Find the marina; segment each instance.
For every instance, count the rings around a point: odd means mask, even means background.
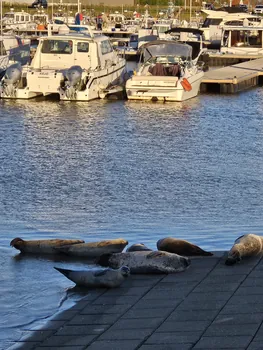
[[[248,233],[262,235],[262,173],[263,151],[262,85],[263,59],[260,53],[239,52],[222,54],[218,48],[212,49],[202,35],[201,19],[193,34],[193,21],[185,22],[191,12],[163,24],[169,32],[153,33],[154,18],[149,13],[130,25],[139,25],[138,31],[128,29],[128,17],[113,16],[108,24],[100,11],[95,14],[81,16],[74,16],[70,12],[45,28],[40,23],[31,31],[18,32],[21,42],[32,38],[30,63],[23,66],[19,60],[4,66],[1,82],[0,117],[0,264],[2,271],[0,314],[0,348],[4,350],[38,350],[43,348],[106,349],[189,349],[260,349],[262,337],[261,286],[262,258],[241,261],[233,266],[225,266],[226,255],[236,238]],[[160,275],[142,274],[129,276],[117,289],[86,290],[65,277],[69,271],[81,271],[99,267],[81,257],[83,246],[70,249],[62,246],[60,255],[21,254],[12,247],[25,241],[37,240],[72,239],[94,252],[94,242],[107,241],[118,242],[118,249],[129,248],[132,244],[143,243],[151,250],[157,250],[159,241],[166,236],[186,240],[208,252],[214,252],[214,256],[191,258],[191,265],[185,256],[179,260],[185,271]],[[242,19],[242,26],[234,23],[220,31],[228,30],[227,48],[231,49],[234,30],[239,30],[244,43],[260,32],[261,26],[247,30]],[[147,82],[149,99],[133,101],[127,87],[133,79],[138,85]],[[162,43],[176,47],[192,48],[195,54],[177,55],[164,53]],[[157,51],[149,61],[141,49],[153,46],[157,40]],[[200,77],[197,87],[191,79],[191,75]],[[138,88],[135,93],[145,94],[146,86]],[[174,98],[167,99],[168,84]],[[200,43],[206,46],[198,59]],[[218,60],[216,68],[206,58]],[[181,29],[183,23],[188,28],[187,36]],[[138,57],[146,59],[144,63],[135,61]],[[127,50],[134,61],[128,61]],[[62,18],[72,23],[61,23]],[[101,278],[101,269],[95,277]]]

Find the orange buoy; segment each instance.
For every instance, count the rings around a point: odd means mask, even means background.
[[[191,91],[192,89],[192,87],[189,81],[185,78],[182,78],[184,79],[180,82],[185,91]]]

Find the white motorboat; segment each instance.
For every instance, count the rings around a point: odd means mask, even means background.
[[[29,41],[23,41],[20,37],[13,35],[0,35],[0,77],[2,77],[8,66],[13,63],[18,62],[22,65],[26,65],[30,60],[30,46]]]
[[[192,47],[186,44],[172,41],[158,40],[143,45],[142,50],[141,60],[138,71],[126,82],[126,91],[128,99],[139,100],[166,101],[183,101],[191,98],[197,96],[204,73],[201,66],[197,63],[200,53],[193,61],[192,56]]]
[[[53,94],[58,94],[61,100],[87,101],[104,97],[108,94],[114,91],[114,87],[120,83],[125,73],[125,59],[118,57],[117,53],[113,50],[108,37],[102,35],[94,36],[91,30],[90,34],[83,32],[44,36],[39,39],[39,44],[30,66],[23,68],[18,72],[19,68],[16,66],[7,70],[5,76],[2,78],[0,86],[0,96],[3,98],[16,98],[27,99],[42,95],[47,96]]]

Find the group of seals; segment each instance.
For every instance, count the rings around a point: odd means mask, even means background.
[[[134,244],[125,251],[127,252],[122,252],[128,241],[123,239],[119,239],[96,242],[86,243],[82,240],[72,239],[30,240],[26,241],[20,238],[15,238],[9,244],[23,253],[44,254],[49,254],[62,253],[73,256],[93,258],[97,258],[96,262],[100,265],[110,267],[106,269],[77,271],[64,269],[55,267],[56,269],[78,285],[90,287],[118,287],[126,277],[131,273],[135,274],[160,273],[172,273],[184,271],[190,266],[189,256],[212,256],[213,254],[204,250],[197,246],[187,241],[170,237],[166,237],[157,241],[157,247],[158,251],[154,251],[141,243]],[[242,258],[256,256],[263,253],[263,237],[252,234],[247,234],[238,238],[229,252],[225,264],[232,265],[240,261]]]
[[[58,271],[64,275],[79,286],[94,288],[100,288],[98,287],[107,288],[113,288],[117,287],[130,275],[130,270],[127,266],[123,266],[118,269],[114,270],[110,268],[104,269],[94,269],[78,271],[71,270],[54,267]]]

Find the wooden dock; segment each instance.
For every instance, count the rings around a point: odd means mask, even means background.
[[[235,93],[240,92],[245,90],[262,84],[263,80],[263,58],[257,59],[225,67],[212,70],[206,72],[202,81],[200,89],[201,92],[228,93]]]

